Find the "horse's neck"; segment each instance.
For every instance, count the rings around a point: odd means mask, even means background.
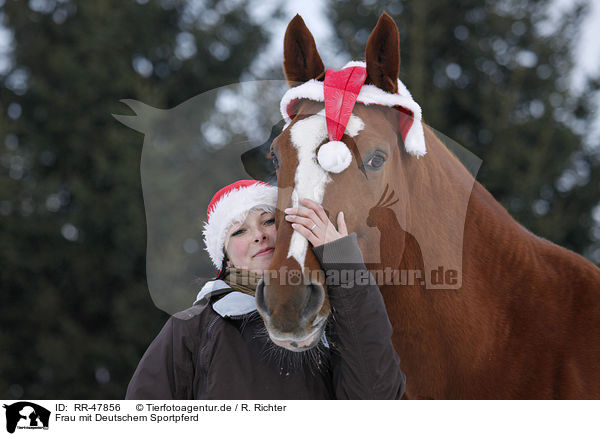
[[[514,220],[504,208],[478,182],[474,188],[471,197],[465,225],[464,262],[464,270],[468,280],[467,285],[472,281],[483,280],[494,280],[495,285],[493,291],[500,296],[512,294],[511,298],[518,298],[519,290],[527,294],[544,291],[544,296],[540,300],[540,305],[552,304],[551,299],[559,289],[571,288],[578,289],[600,286],[600,269],[578,254],[538,237]],[[574,279],[580,283],[575,284]]]
[[[496,276],[486,277],[487,272],[474,263],[487,256],[493,263],[500,262],[501,255],[494,253],[494,242],[489,239],[512,233],[513,222],[505,211],[478,183],[472,191],[466,216],[465,232],[461,270],[462,286],[457,289],[434,289],[418,282],[388,285],[381,288],[394,331],[394,342],[401,356],[405,356],[405,371],[414,374],[429,374],[433,380],[438,376],[441,381],[449,373],[459,375],[461,371],[486,362],[490,354],[501,348],[506,340],[506,303],[498,298],[498,288],[503,284]],[[396,228],[391,234],[382,238],[382,242],[390,239],[392,235],[402,234],[403,253],[395,261],[399,271],[421,271],[421,276],[425,277],[436,269],[426,265],[423,249],[431,249],[431,241],[423,242],[411,232]],[[443,387],[430,385],[427,377],[414,382],[419,389],[434,396],[443,393]],[[429,229],[430,236],[438,235],[434,227]],[[382,261],[393,254],[382,252]],[[450,229],[445,229],[439,234],[442,239]],[[433,225],[433,220],[424,220],[423,224]]]
[[[438,343],[437,351],[452,349],[457,352],[469,349],[465,342],[479,337],[498,338],[492,332],[499,324],[494,320],[501,319],[508,306],[505,289],[513,284],[513,275],[517,280],[518,274],[506,273],[505,266],[509,257],[516,263],[530,255],[537,238],[516,223],[508,213],[480,184],[476,182],[458,161],[435,162],[435,159],[451,159],[449,152],[438,150],[431,155],[431,161],[411,162],[405,172],[413,177],[409,204],[411,212],[405,229],[397,229],[390,233],[403,235],[402,253],[397,253],[394,261],[400,270],[420,270],[425,282],[390,286],[383,289],[386,302],[393,306],[391,317],[397,331],[413,332],[417,330],[431,344]],[[438,286],[431,276],[440,270],[443,277],[448,270],[457,270],[459,279],[458,285],[444,282]],[[496,344],[481,344],[481,349],[490,348]],[[382,260],[394,254],[382,252]]]
[[[510,318],[509,313],[522,306],[533,293],[539,293],[539,305],[553,304],[548,295],[540,295],[557,287],[572,286],[565,284],[565,274],[576,270],[579,277],[588,276],[585,286],[600,280],[600,270],[577,254],[537,237],[514,220],[506,210],[482,185],[474,180],[465,204],[462,199],[469,184],[460,169],[446,167],[446,171],[437,171],[436,175],[419,178],[420,185],[427,187],[411,194],[420,201],[412,214],[410,228],[406,230],[409,235],[404,240],[417,242],[405,245],[403,254],[394,261],[405,269],[424,269],[423,275],[427,278],[439,265],[447,269],[446,265],[459,266],[463,284],[448,291],[438,290],[428,284],[418,287],[419,292],[399,292],[410,310],[418,311],[427,316],[433,315],[437,320],[447,324],[452,331],[461,331],[453,327],[461,324],[464,330],[475,328],[484,319]],[[458,245],[448,242],[460,227],[462,231]],[[484,328],[494,329],[494,322],[488,322]],[[451,215],[465,207],[464,214]],[[460,248],[460,262],[455,258]],[[436,165],[429,164],[429,171]],[[436,193],[447,193],[447,197]],[[426,179],[430,185],[422,183]],[[427,226],[424,230],[418,226]]]
[[[503,370],[511,364],[525,368],[530,360],[538,357],[531,348],[527,350],[515,349],[515,335],[519,335],[521,344],[544,340],[544,331],[548,328],[563,331],[568,328],[565,320],[567,316],[576,317],[585,312],[581,319],[595,319],[592,314],[600,302],[600,269],[576,254],[537,237],[516,222],[482,185],[476,182],[469,189],[460,242],[462,285],[459,289],[433,289],[419,285],[383,286],[382,291],[394,330],[394,344],[402,357],[405,371],[413,377],[411,394],[445,397],[473,396],[471,384],[478,374],[489,374]],[[439,236],[441,246],[445,244],[452,230],[459,222],[460,215],[449,215],[453,208],[463,208],[462,197],[455,195],[457,187],[464,191],[468,184],[459,167],[440,170],[433,159],[422,167],[413,166],[415,188],[411,195],[417,200],[410,219],[402,255],[395,259],[402,269],[427,268],[424,250],[436,249],[434,236]],[[454,252],[440,248],[441,260],[453,259]],[[591,331],[596,327],[589,321],[585,328]],[[447,193],[447,197],[437,196],[438,192]],[[419,232],[418,225],[429,227]],[[558,339],[547,336],[549,343]],[[382,235],[382,242],[390,237]]]
[[[430,198],[429,205],[425,202],[424,208],[432,210],[439,207],[441,219],[433,226],[441,229],[440,234],[449,238],[460,231],[460,239],[456,238],[451,241],[461,247],[461,270],[463,282],[462,291],[486,290],[501,296],[506,294],[504,290],[514,288],[517,282],[529,274],[527,281],[531,282],[537,279],[531,276],[529,271],[533,263],[538,262],[545,252],[558,250],[566,251],[534,235],[517,222],[507,211],[482,185],[472,178],[467,171],[441,143],[436,143],[437,147],[432,157],[439,162],[429,162],[427,170],[434,174],[426,178],[431,184],[430,195],[421,197]],[[453,259],[457,252],[450,252],[447,258]],[[426,220],[425,216],[416,214],[422,222]],[[438,233],[432,228],[432,234]]]
[[[404,163],[405,172],[414,179],[410,194],[410,216],[406,230],[414,236],[418,242],[426,269],[440,267],[461,269],[463,280],[468,278],[463,273],[472,274],[478,270],[468,269],[474,266],[490,277],[499,275],[509,259],[516,264],[530,262],[540,250],[549,249],[550,244],[546,244],[514,220],[502,205],[481,185],[474,178],[463,165],[427,127],[425,131],[428,147],[428,154],[420,160],[411,159]]]
[[[486,274],[490,279],[504,277],[503,282],[497,282],[497,287],[510,286],[511,278],[517,278],[520,270],[526,270],[529,263],[535,260],[536,253],[542,249],[541,240],[514,220],[502,205],[498,203],[484,187],[476,183],[472,192],[465,222],[464,249],[465,255],[463,259],[467,274],[474,275],[476,271],[480,271],[477,275]],[[511,270],[509,274],[507,270]]]

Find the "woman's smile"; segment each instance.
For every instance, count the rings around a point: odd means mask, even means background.
[[[271,255],[274,251],[274,247],[268,247],[264,249],[259,251],[258,253],[253,256],[255,257],[262,256],[266,256]]]

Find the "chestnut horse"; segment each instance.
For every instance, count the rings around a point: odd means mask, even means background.
[[[305,282],[270,282],[257,288],[257,306],[271,337],[289,344],[320,336],[330,312],[324,281],[312,279],[311,272],[322,269],[311,250],[299,244],[299,236],[283,218],[282,209],[297,205],[298,197],[309,197],[321,204],[333,223],[339,211],[344,211],[349,232],[356,232],[367,267],[373,272],[391,268],[397,271],[417,271],[424,280],[379,285],[394,331],[392,339],[407,378],[406,398],[484,399],[600,398],[600,269],[581,256],[538,237],[526,230],[476,181],[433,132],[422,123],[428,153],[418,158],[406,152],[399,130],[398,116],[406,116],[394,109],[355,103],[348,128],[341,140],[352,153],[351,165],[337,174],[318,168],[316,152],[328,139],[319,133],[324,131],[323,103],[302,99],[291,122],[272,143],[272,154],[278,158],[277,244],[270,270],[302,274]],[[366,82],[386,92],[396,94],[400,62],[398,29],[392,19],[383,13],[370,36],[366,49]],[[324,68],[313,38],[299,15],[289,23],[284,42],[284,70],[291,87],[313,79],[323,80]],[[452,279],[436,289],[428,275],[440,265],[454,271]]]

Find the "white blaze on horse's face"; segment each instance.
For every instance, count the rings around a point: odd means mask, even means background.
[[[308,198],[320,204],[322,203],[326,186],[331,180],[330,174],[318,164],[316,157],[316,150],[323,141],[328,138],[328,134],[324,109],[318,113],[299,121],[292,126],[290,134],[291,142],[297,151],[298,163],[295,175],[295,185],[292,194],[292,207],[298,207],[300,198]],[[299,264],[303,272],[308,241],[299,232],[294,231],[291,238],[287,258],[293,257]],[[361,118],[352,114],[344,132],[350,137],[354,137],[365,127]]]

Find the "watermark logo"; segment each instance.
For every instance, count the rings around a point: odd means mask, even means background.
[[[8,405],[4,405],[6,417],[6,428],[9,433],[14,433],[16,429],[41,429],[48,430],[49,422],[51,412],[43,407],[31,402],[22,401]]]
[[[321,198],[324,188],[319,176],[299,191],[292,172],[293,165],[282,166],[277,173],[270,147],[277,136],[280,148],[297,153],[288,133],[280,112],[280,98],[289,88],[286,81],[248,81],[212,90],[194,97],[169,110],[157,109],[135,100],[122,100],[133,111],[128,115],[115,115],[115,119],[145,135],[140,167],[147,226],[146,270],[148,287],[155,305],[166,312],[173,314],[189,307],[199,288],[218,274],[204,250],[202,227],[206,217],[206,208],[215,192],[235,180],[252,178],[276,185],[283,205],[289,205],[295,196]],[[397,176],[381,177],[382,172],[368,171],[362,166],[355,179],[346,178],[344,184],[327,182],[325,208],[345,211],[349,233],[355,232],[365,262],[378,284],[417,286],[427,289],[461,289],[465,225],[469,201],[481,160],[457,143],[431,127],[426,128],[434,134],[425,136],[430,155],[419,160],[388,159],[387,165],[396,165],[389,173]],[[355,285],[371,278],[367,276],[354,277],[354,267],[333,277],[326,277],[327,283]],[[279,279],[292,286],[300,286],[306,278],[299,272],[281,271]],[[369,147],[361,147],[355,140],[354,157],[357,163],[370,161]],[[324,263],[339,264],[339,253],[327,245],[323,250],[322,259]],[[307,247],[298,232],[290,236],[302,243],[297,246]],[[317,123],[325,132],[326,118]],[[397,115],[396,109],[388,109],[391,117]],[[305,107],[303,115],[319,115],[309,113]],[[312,135],[310,129],[302,134]]]

